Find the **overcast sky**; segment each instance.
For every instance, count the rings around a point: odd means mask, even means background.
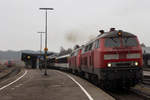
[[[0,0],[0,50],[21,50],[25,49],[34,50],[39,50],[39,44],[40,38],[37,32],[40,31],[44,31],[45,12],[38,9],[41,7],[53,7],[55,11],[48,11],[48,45],[49,51],[59,51],[61,46],[66,48],[70,48],[77,44],[82,44],[86,41],[99,34],[98,30],[103,29],[107,31],[112,27],[130,32],[135,34],[138,36],[141,43],[145,43],[148,46],[150,46],[150,17],[150,0]],[[68,37],[73,39],[69,41]],[[43,39],[44,41],[44,36]]]

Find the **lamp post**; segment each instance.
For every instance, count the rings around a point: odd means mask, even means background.
[[[44,48],[45,54],[45,58],[44,56],[45,60],[45,70],[44,74],[46,77],[47,73],[47,50],[48,52],[47,43],[47,10],[55,10],[52,8],[39,8],[39,10],[45,10],[45,50]]]

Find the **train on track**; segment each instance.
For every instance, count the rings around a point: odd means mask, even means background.
[[[150,68],[150,53],[144,53],[143,56],[143,64],[146,68]]]
[[[71,54],[66,56],[53,58],[50,59],[51,63],[55,64],[55,68],[57,66],[61,67],[57,64],[60,64],[67,63],[66,69],[70,72],[74,74],[77,74],[90,80],[96,84],[97,84],[105,88],[120,87],[124,87],[128,88],[133,86],[137,84],[142,81],[143,77],[143,72],[142,68],[143,64],[142,49],[138,40],[137,36],[131,33],[120,30],[116,30],[113,28],[108,32],[104,32],[102,29],[100,32],[101,34],[94,39],[74,50],[73,50]]]
[[[9,60],[5,62],[4,65],[8,67],[11,67],[15,65],[15,61]]]

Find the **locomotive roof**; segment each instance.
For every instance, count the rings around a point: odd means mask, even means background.
[[[118,32],[121,32],[123,38],[124,37],[128,37],[133,36],[134,38],[135,35],[128,32],[117,30],[110,32],[106,32],[99,36],[97,36],[101,38],[110,37],[118,37]]]
[[[122,37],[133,37],[137,36],[131,33],[120,30],[114,30],[116,31],[109,32],[105,32],[102,34],[98,36],[94,39],[86,43],[85,45],[87,45],[96,40],[100,38],[114,37],[118,37],[118,32],[120,31],[122,33]]]
[[[123,34],[120,36],[125,37],[135,37],[137,36],[131,33],[120,30],[114,30],[116,31],[108,32],[104,32],[103,34],[99,35],[94,39],[90,41],[89,41],[85,44],[84,45],[84,46],[77,49],[78,50],[73,50],[73,52],[75,52],[80,49],[91,43],[96,40],[100,38],[114,37],[118,37],[118,32],[121,32]]]

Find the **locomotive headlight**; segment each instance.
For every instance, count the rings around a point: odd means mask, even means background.
[[[104,56],[104,60],[108,60],[115,59],[119,59],[119,55],[117,54],[105,54]]]
[[[108,67],[112,67],[112,64],[110,63],[107,64]]]
[[[134,63],[136,67],[137,66],[140,64],[137,62]]]
[[[140,53],[130,53],[132,54],[127,54],[127,59],[133,59],[140,58]]]

